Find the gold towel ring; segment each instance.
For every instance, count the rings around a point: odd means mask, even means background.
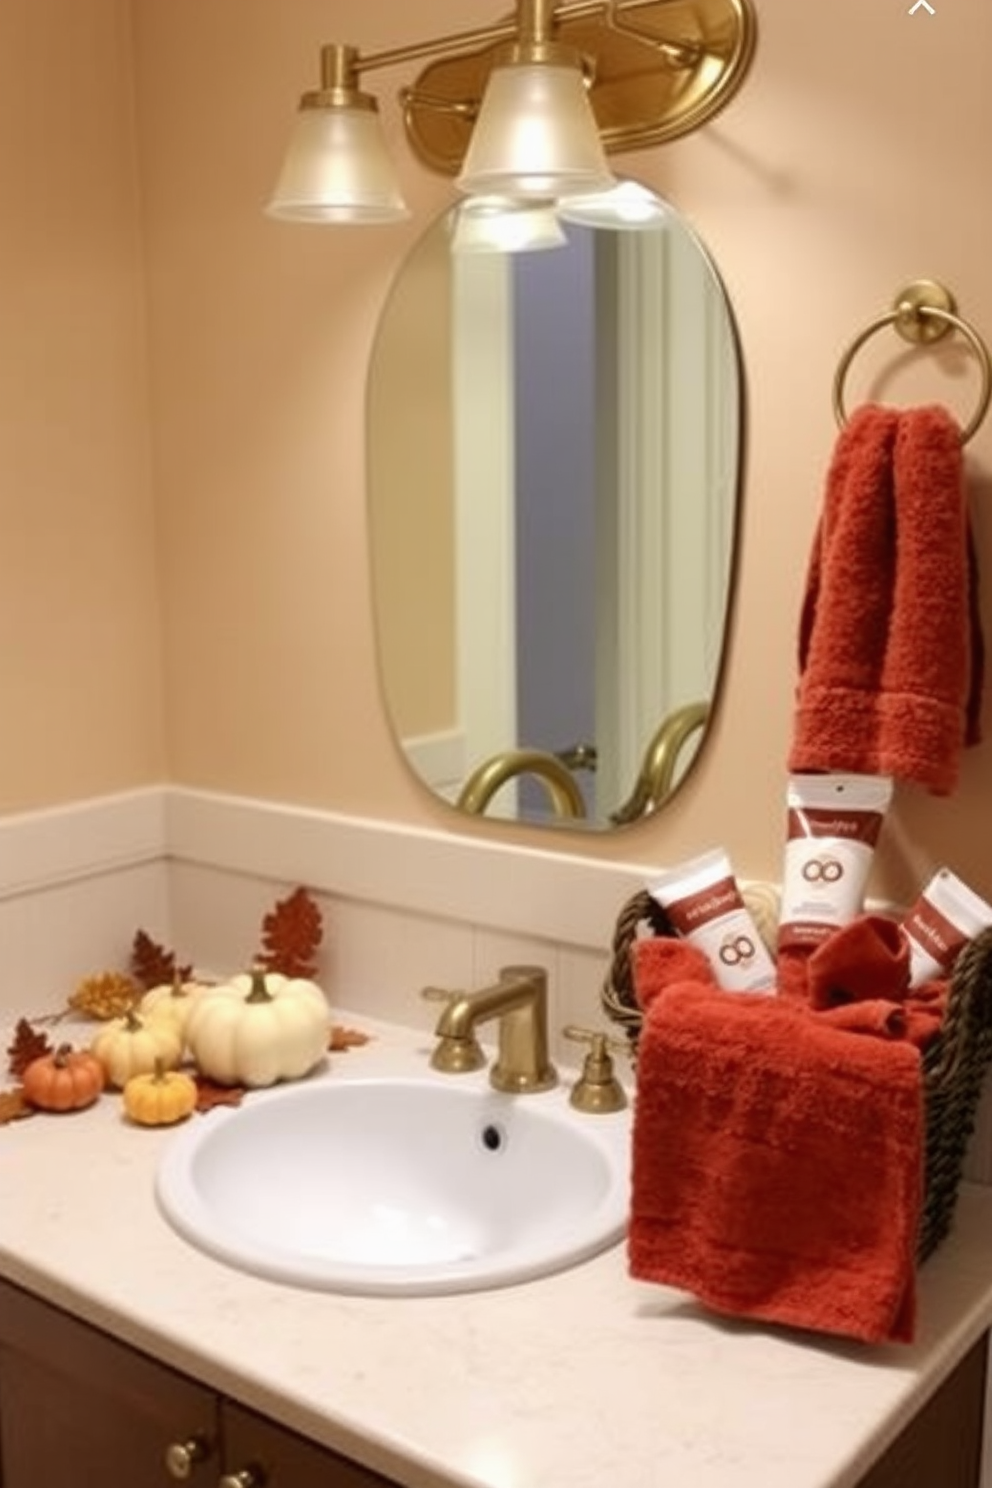
[[[930,344],[953,330],[959,331],[969,343],[978,358],[981,374],[981,386],[978,406],[970,421],[961,431],[961,443],[966,444],[982,424],[992,399],[992,357],[983,338],[970,324],[956,313],[956,304],[950,291],[936,281],[918,280],[907,286],[897,297],[892,310],[876,318],[853,340],[840,359],[833,383],[833,408],[838,425],[842,427],[848,422],[843,397],[845,379],[853,358],[869,338],[882,328],[892,325],[904,339],[914,344]]]

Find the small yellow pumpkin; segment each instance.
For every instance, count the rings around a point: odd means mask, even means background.
[[[165,1069],[173,1069],[180,1063],[183,1047],[182,1037],[168,1020],[143,1018],[132,1010],[120,1018],[114,1020],[91,1042],[91,1051],[102,1064],[108,1083],[121,1089],[133,1075],[153,1072],[159,1059]]]
[[[22,1075],[22,1087],[26,1098],[32,1105],[44,1110],[60,1112],[83,1109],[94,1103],[103,1090],[105,1081],[103,1067],[91,1052],[75,1050],[66,1042],[50,1053],[39,1056],[28,1064]]]
[[[323,992],[317,984],[304,978],[291,978],[256,967],[252,972],[199,993],[185,1025],[189,1050],[201,1073],[220,1084],[262,1087],[308,1074],[326,1054],[330,1030],[330,1012]]]
[[[124,1085],[122,1095],[124,1109],[129,1119],[139,1125],[152,1126],[171,1125],[185,1119],[196,1109],[198,1094],[194,1080],[180,1071],[166,1069],[161,1060],[157,1060],[153,1072],[132,1075]]]
[[[184,981],[178,971],[172,982],[154,987],[144,993],[138,1005],[138,1015],[151,1019],[165,1018],[173,1024],[181,1037],[185,1040],[185,1027],[189,1012],[197,995],[204,989],[203,984],[193,981]]]

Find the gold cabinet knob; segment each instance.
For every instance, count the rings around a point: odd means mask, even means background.
[[[199,1432],[184,1441],[169,1444],[165,1452],[165,1465],[169,1476],[178,1481],[188,1480],[197,1464],[202,1462],[210,1456],[212,1448],[211,1439]]]
[[[219,1479],[218,1488],[265,1488],[266,1478],[265,1472],[255,1464],[246,1468],[223,1476]]]

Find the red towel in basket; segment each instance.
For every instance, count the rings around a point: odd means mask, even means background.
[[[811,953],[800,951],[779,953],[778,964],[780,983],[794,1000],[800,997],[823,1019],[854,1032],[876,1032],[888,1037],[903,1037],[923,1050],[940,1031],[949,994],[948,980],[935,980],[918,987],[910,987],[910,959],[907,939],[895,921],[878,914],[865,914],[835,931]]]
[[[688,1290],[714,1310],[875,1342],[911,1339],[915,1321],[915,1252],[922,1200],[923,1094],[919,1051],[905,1039],[868,1036],[830,1026],[830,1020],[778,997],[725,993],[698,981],[670,984],[651,999],[644,1018],[638,1050],[628,1257],[633,1277]]]

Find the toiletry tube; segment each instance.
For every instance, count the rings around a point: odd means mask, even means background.
[[[945,867],[937,871],[900,924],[910,949],[910,987],[917,987],[928,981],[949,975],[960,952],[966,943],[982,930],[992,925],[992,907]]]
[[[675,930],[705,953],[718,983],[724,990],[736,992],[772,992],[775,988],[775,967],[742,897],[726,853],[717,848],[668,871],[647,886],[650,894],[664,908]]]
[[[791,775],[787,792],[787,828],[778,950],[813,950],[835,930],[851,922],[862,910],[865,887],[885,813],[891,800],[893,787],[891,777],[831,773],[820,775]]]

